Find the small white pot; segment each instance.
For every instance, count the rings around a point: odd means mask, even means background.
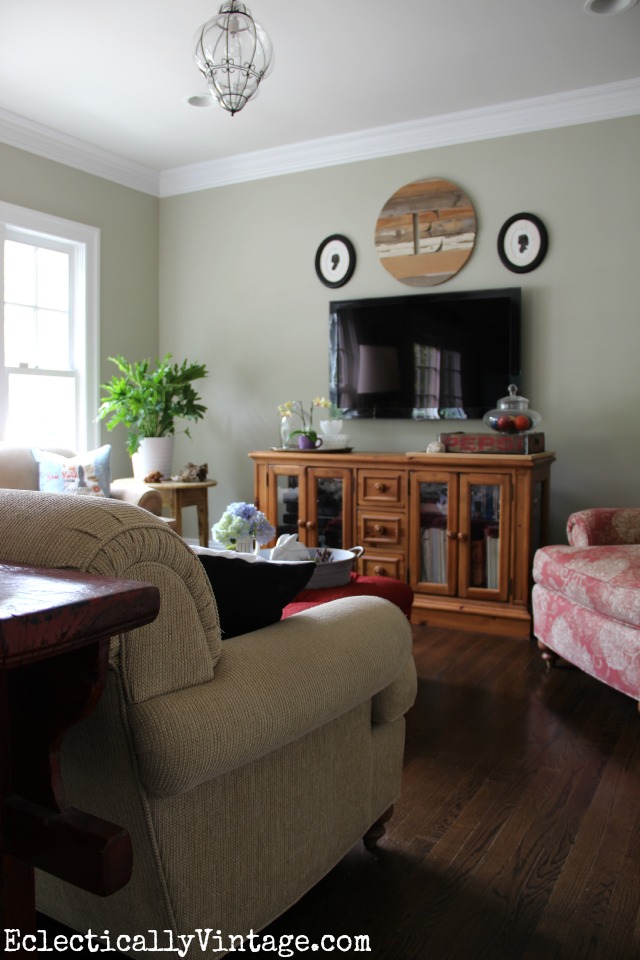
[[[132,455],[132,460],[134,479],[141,482],[149,475],[158,472],[162,475],[163,480],[170,480],[172,472],[174,441],[174,436],[153,438],[143,438],[137,453]]]
[[[320,422],[320,427],[321,431],[326,438],[330,438],[340,434],[344,424],[342,420],[338,419],[330,419],[328,420],[324,420]]]

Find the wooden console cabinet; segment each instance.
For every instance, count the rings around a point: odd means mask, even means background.
[[[410,583],[415,593],[412,620],[529,638],[531,625],[530,606],[531,568],[534,551],[547,540],[550,469],[556,455],[550,452],[530,455],[337,453],[291,451],[253,452],[256,503],[276,527],[278,534],[295,533],[310,546],[349,547],[359,544],[366,550],[358,562],[361,574],[396,577]]]

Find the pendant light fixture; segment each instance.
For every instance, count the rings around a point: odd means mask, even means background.
[[[233,115],[244,107],[248,100],[256,97],[260,83],[267,74],[272,63],[273,51],[271,40],[259,24],[255,22],[245,4],[236,0],[228,0],[222,4],[219,13],[206,22],[197,33],[195,57],[196,64],[206,79],[212,96],[222,107]]]

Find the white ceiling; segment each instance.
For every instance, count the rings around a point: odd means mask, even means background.
[[[547,99],[613,83],[612,92],[632,90],[636,104],[640,87],[640,5],[612,17],[584,13],[584,0],[326,0],[249,0],[249,9],[270,35],[276,52],[273,72],[262,84],[258,98],[233,118],[218,106],[203,110],[188,105],[187,97],[207,90],[193,59],[195,30],[219,9],[220,0],[0,0],[0,140],[15,143],[49,139],[80,146],[158,178],[164,173],[317,140],[333,142],[373,128],[403,129],[411,123],[441,120],[534,98]]]

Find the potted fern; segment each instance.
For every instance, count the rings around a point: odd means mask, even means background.
[[[193,382],[207,376],[206,365],[186,362],[180,364],[173,362],[171,353],[167,355],[152,368],[150,359],[132,363],[119,356],[109,358],[119,369],[120,375],[114,374],[110,382],[100,386],[106,393],[99,406],[97,418],[106,421],[107,430],[112,431],[120,422],[128,429],[127,450],[132,458],[134,477],[142,480],[151,475],[160,475],[165,479],[170,479],[176,421],[181,419],[195,421],[203,418],[206,408],[192,386]],[[181,431],[190,437],[188,426]]]

